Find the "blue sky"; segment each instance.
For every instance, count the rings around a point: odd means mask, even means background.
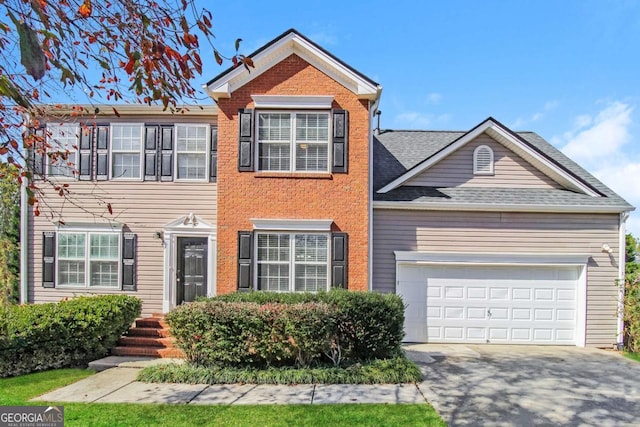
[[[490,115],[513,129],[535,131],[559,148],[636,206],[640,205],[640,2],[620,0],[454,1],[372,1],[364,2],[308,0],[304,2],[218,2],[206,5],[213,13],[217,49],[231,54],[234,39],[243,38],[241,52],[248,54],[292,26],[352,66],[383,85],[381,127],[399,129],[468,130]],[[205,63],[203,83],[221,70],[210,57]],[[640,237],[640,214],[632,213],[627,230]]]

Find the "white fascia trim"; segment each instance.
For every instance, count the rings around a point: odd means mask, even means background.
[[[259,219],[251,218],[250,221],[252,222],[254,231],[255,230],[286,231],[318,231],[327,232],[331,230],[331,225],[333,224],[333,220],[329,219],[309,220],[303,219]]]
[[[373,85],[308,42],[292,32],[288,34],[252,58],[255,66],[250,73],[242,67],[237,67],[210,85],[202,85],[206,92],[215,100],[222,98],[229,98],[234,91],[268,70],[293,53],[300,54],[306,60],[315,59],[316,64],[321,66],[321,70],[338,81],[348,80],[351,84],[347,86],[361,99],[376,99],[380,95],[381,87]]]
[[[374,201],[373,204],[374,209],[422,210],[446,211],[451,210],[461,211],[506,212],[533,212],[556,213],[614,213],[627,212],[630,210],[629,206],[593,206],[571,205],[534,205],[524,204],[520,205],[512,204],[492,204],[470,203],[432,203],[410,202],[380,201]]]
[[[506,130],[495,124],[494,124],[485,131],[495,139],[504,141],[516,148],[515,152],[523,157],[528,157],[534,160],[532,164],[535,166],[541,166],[542,172],[554,178],[568,188],[573,190],[578,191],[593,197],[600,197],[600,195],[558,167],[548,159],[542,156],[510,135]]]
[[[483,133],[493,122],[489,121],[483,126],[481,126],[462,136],[459,140],[437,153],[435,155],[419,164],[415,167],[377,191],[377,193],[386,193],[398,187],[438,162],[448,155]]]
[[[543,173],[551,175],[566,187],[594,197],[600,197],[598,194],[542,156],[516,139],[500,126],[492,120],[488,120],[480,126],[463,136],[457,141],[416,166],[378,191],[378,193],[386,193],[402,185],[412,178],[421,173],[477,137],[481,134],[486,132],[500,143],[510,145],[508,148],[516,148],[515,152],[528,158],[533,161],[534,166],[544,169]]]
[[[541,265],[548,266],[559,265],[557,266],[570,265],[583,266],[587,264],[590,255],[586,254],[534,254],[524,253],[520,254],[508,253],[473,253],[453,252],[443,253],[400,251],[394,251],[396,262],[400,263],[425,264],[491,265]]]
[[[251,95],[254,102],[254,108],[297,109],[329,109],[331,108],[334,97],[330,95],[326,96],[321,95],[315,96],[278,95]]]

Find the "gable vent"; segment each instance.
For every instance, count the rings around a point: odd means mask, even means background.
[[[474,150],[473,157],[473,173],[477,175],[490,175],[494,174],[494,157],[493,150],[489,147],[485,145],[480,145]]]

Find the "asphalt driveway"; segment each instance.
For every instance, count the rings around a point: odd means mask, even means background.
[[[518,426],[541,425],[583,426],[615,426],[640,425],[640,363],[629,360],[616,353],[603,350],[568,347],[474,345],[443,345],[430,344],[405,346],[409,357],[418,363],[425,377],[420,387],[424,395],[450,426]]]

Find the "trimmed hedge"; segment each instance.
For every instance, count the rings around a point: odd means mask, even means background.
[[[83,365],[91,361],[104,356],[115,346],[119,338],[131,325],[141,311],[141,301],[137,298],[124,295],[102,295],[89,297],[80,297],[55,303],[15,306],[11,306],[0,311],[0,377],[12,376],[42,370]]]
[[[150,366],[142,370],[137,377],[138,381],[148,382],[198,384],[231,384],[238,383],[261,384],[389,384],[414,383],[422,380],[422,374],[418,367],[404,356],[400,356],[391,359],[377,360],[368,363],[352,365],[346,368],[333,367],[327,368],[297,368],[285,367],[261,369],[253,369],[225,368],[217,367],[209,368],[186,363],[179,364],[173,363]]]
[[[392,358],[402,354],[401,345],[403,335],[404,305],[397,295],[337,290],[324,293],[272,293],[264,292],[238,293],[221,296],[178,307],[166,317],[177,344],[186,354],[188,360],[198,365],[239,367],[298,366],[307,366],[332,363],[336,366],[370,360]]]

